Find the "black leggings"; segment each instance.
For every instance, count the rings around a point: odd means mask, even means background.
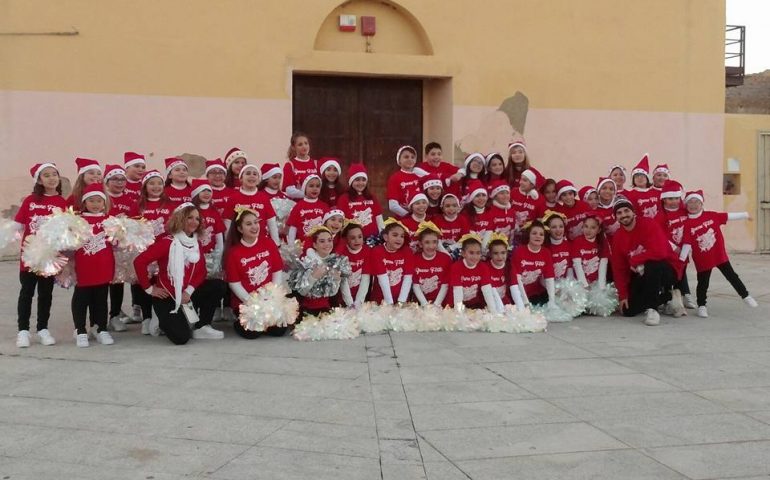
[[[137,284],[132,284],[131,289],[133,304],[139,305],[142,311],[142,319],[150,319],[152,315],[152,297],[148,294]]]
[[[632,317],[649,309],[655,309],[671,299],[671,291],[676,282],[676,271],[665,261],[649,261],[644,264],[644,275],[632,274],[629,289],[628,308],[622,311],[624,316]]]
[[[547,305],[549,301],[549,296],[547,292],[531,297],[528,298],[530,304],[534,306],[540,306]]]
[[[749,292],[733,268],[729,261],[716,266],[742,299],[749,296]],[[696,289],[697,301],[698,306],[706,306],[707,294],[709,286],[712,269],[700,272],[697,273],[697,285]]]
[[[52,294],[54,283],[54,277],[42,277],[28,271],[21,271],[19,275],[21,287],[19,294],[17,306],[18,322],[18,331],[29,330],[32,302],[35,292],[37,287],[37,331],[47,329],[52,301]]]
[[[111,318],[120,315],[122,309],[122,305],[124,297],[124,283],[118,283],[116,284],[110,284],[109,287],[109,317]]]
[[[107,326],[107,301],[109,284],[93,286],[75,286],[72,298],[71,305],[73,321],[78,334],[83,334],[87,333],[86,326],[86,315],[90,316],[91,324],[97,326],[99,332],[106,330]]]
[[[170,341],[178,346],[187,343],[191,337],[190,325],[181,308],[176,313],[172,313],[175,307],[175,301],[171,297],[163,299],[151,297],[153,308],[159,320],[159,327]],[[224,282],[220,280],[206,280],[196,289],[191,297],[194,308],[198,311],[199,321],[194,324],[193,328],[197,329],[210,324],[215,310],[221,300],[224,293]]]

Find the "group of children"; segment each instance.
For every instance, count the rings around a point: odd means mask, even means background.
[[[164,318],[191,301],[202,316],[194,327],[192,338],[223,338],[223,333],[209,325],[215,315],[234,320],[236,332],[249,339],[259,335],[241,327],[234,314],[250,294],[268,283],[283,283],[285,270],[306,269],[288,283],[299,300],[302,314],[320,314],[336,306],[357,307],[366,301],[394,304],[409,302],[500,311],[509,303],[521,309],[554,301],[557,279],[574,278],[586,287],[611,281],[612,238],[620,227],[612,211],[617,197],[630,199],[638,215],[657,220],[684,263],[691,257],[698,274],[697,303],[691,300],[685,274],[679,285],[688,308],[698,308],[698,316],[707,317],[706,298],[711,269],[718,267],[749,305],[757,305],[729,264],[720,228],[728,219],[748,218],[748,214],[728,214],[704,211],[702,191],[684,193],[681,185],[671,179],[667,164],[650,169],[646,154],[630,173],[631,185],[626,187],[627,169],[617,164],[593,186],[575,187],[570,181],[549,179],[531,165],[524,140],[510,143],[507,155],[471,153],[460,168],[443,160],[439,143],[426,144],[422,163],[417,164],[418,151],[409,145],[397,149],[395,159],[398,169],[387,182],[387,208],[390,218],[369,190],[369,177],[363,163],[350,164],[345,181],[340,160],[332,158],[311,159],[309,136],[297,132],[291,137],[287,163],[254,165],[240,148],[231,148],[222,159],[206,161],[205,178],[191,178],[184,160],[173,157],[165,160],[165,171],[148,170],[144,155],[127,151],[122,165],[101,165],[95,160],[77,158],[77,178],[68,199],[63,199],[58,168],[52,163],[37,164],[30,170],[35,186],[14,217],[24,238],[36,231],[39,220],[57,208],[71,207],[93,226],[93,236],[73,255],[77,279],[71,302],[77,346],[87,346],[89,334],[103,345],[114,341],[109,331],[126,331],[126,323],[142,322],[142,334],[156,334],[162,327],[155,319],[163,299]],[[124,283],[115,283],[115,255],[101,224],[106,217],[120,215],[144,219],[151,224],[159,242],[135,260],[137,281],[131,285],[132,316],[122,312]],[[31,302],[38,289],[37,336],[43,346],[56,343],[47,327],[54,279],[29,270],[21,261],[17,347],[29,347]],[[198,266],[205,256],[204,272],[197,271],[182,287],[173,287],[172,262]],[[299,246],[301,260],[285,265],[280,246]],[[294,203],[285,219],[276,215],[278,205],[291,199]],[[208,281],[207,293],[221,290],[223,294],[192,297]],[[281,335],[280,328],[267,333]],[[217,308],[224,295],[224,308]]]

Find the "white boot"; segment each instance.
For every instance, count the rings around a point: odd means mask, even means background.
[[[656,309],[650,308],[646,312],[645,324],[649,326],[655,326],[659,325],[660,321],[660,316]]]

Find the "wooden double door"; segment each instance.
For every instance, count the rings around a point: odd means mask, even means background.
[[[293,130],[308,133],[311,143],[311,156],[316,159],[325,156],[332,156],[340,159],[343,167],[343,177],[346,187],[348,166],[352,163],[363,163],[369,172],[370,189],[386,211],[385,191],[388,177],[398,169],[395,158],[396,150],[403,145],[413,145],[417,151],[419,160],[421,151],[423,122],[423,85],[420,79],[398,79],[295,75],[293,81]]]

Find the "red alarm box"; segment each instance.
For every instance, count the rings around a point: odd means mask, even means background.
[[[376,32],[376,17],[372,16],[361,16],[361,32],[363,36],[374,36]]]

